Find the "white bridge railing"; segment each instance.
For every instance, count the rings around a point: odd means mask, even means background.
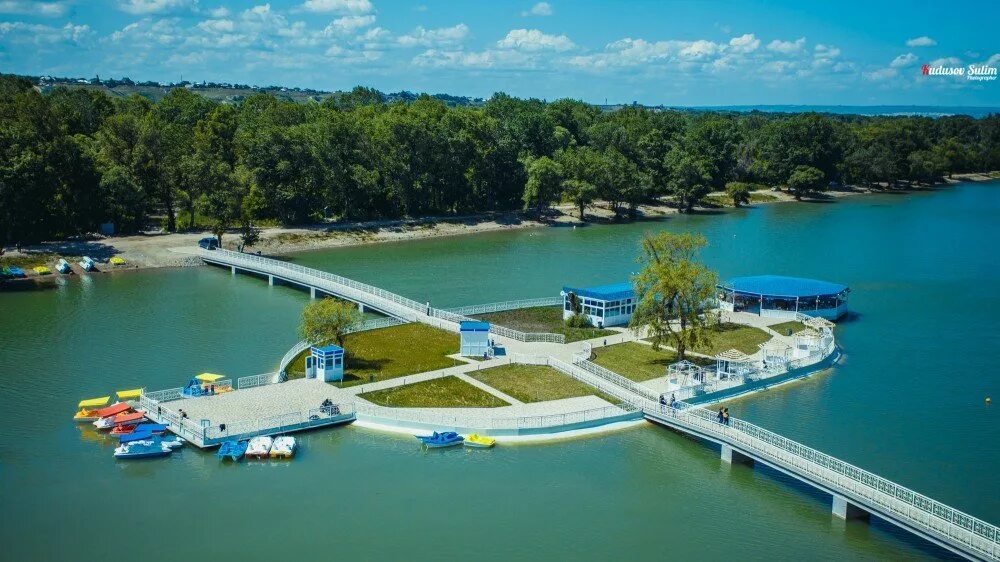
[[[392,421],[425,424],[438,427],[453,427],[483,430],[511,430],[549,428],[624,416],[637,412],[638,408],[630,404],[624,404],[558,414],[497,418],[486,418],[481,415],[473,415],[451,414],[438,411],[429,412],[418,409],[392,408],[359,401],[354,404],[357,415]]]
[[[526,308],[557,306],[563,305],[563,297],[557,296],[555,297],[547,297],[506,301],[500,302],[467,306],[447,309],[447,311],[458,315],[466,316]]]
[[[490,326],[490,333],[518,341],[525,342],[536,342],[565,343],[565,336],[562,334],[548,333],[527,333],[491,323]],[[437,309],[430,309],[431,316],[445,320],[449,322],[458,323],[462,321],[476,320],[447,310]]]
[[[728,425],[719,423],[715,413],[699,407],[680,402],[678,408],[663,407],[650,400],[637,404],[646,412],[667,422],[692,429],[719,440],[792,472],[806,477],[845,497],[862,508],[875,509],[935,538],[978,557],[1000,560],[1000,528],[854,465],[740,419],[731,418]]]
[[[243,377],[237,379],[237,389],[244,389],[276,383],[280,377],[280,372],[276,372],[274,373],[265,373],[251,376]]]
[[[657,401],[658,395],[651,390],[644,386],[588,360],[584,360],[580,357],[574,355],[574,365],[575,365],[607,381],[624,388],[648,400]]]

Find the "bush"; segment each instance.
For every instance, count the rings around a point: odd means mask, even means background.
[[[592,328],[593,326],[587,316],[579,313],[572,316],[565,320],[565,326],[572,328]]]

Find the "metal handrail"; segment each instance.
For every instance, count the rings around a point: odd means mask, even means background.
[[[460,315],[466,316],[476,314],[480,314],[527,308],[553,306],[557,306],[563,304],[563,297],[558,296],[554,297],[545,297],[530,299],[524,299],[482,304],[446,309],[449,312]]]
[[[657,400],[658,396],[654,392],[638,383],[588,360],[584,360],[581,356],[574,356],[574,365],[578,366],[599,377],[624,388],[641,396],[649,400]]]
[[[433,425],[500,430],[508,430],[556,427],[568,424],[622,416],[639,411],[638,407],[628,404],[595,408],[562,414],[551,414],[535,416],[524,416],[500,418],[491,418],[485,426],[483,416],[449,414],[441,412],[426,412],[380,406],[367,402],[356,402],[354,405],[356,414],[414,423],[421,423]]]

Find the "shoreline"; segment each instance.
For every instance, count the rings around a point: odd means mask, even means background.
[[[332,224],[320,224],[298,227],[263,227],[260,243],[247,250],[274,256],[283,256],[301,252],[504,231],[536,228],[626,224],[644,221],[655,222],[681,212],[666,202],[639,205],[637,219],[618,222],[603,202],[596,202],[586,208],[587,221],[581,221],[576,214],[577,209],[568,203],[552,206],[541,218],[529,213],[515,211],[499,214],[438,217]],[[9,280],[2,285],[12,286],[31,281],[46,283],[68,275],[59,274],[53,266],[59,257],[66,257],[77,275],[84,273],[75,262],[76,257],[88,255],[95,259],[100,273],[116,273],[135,270],[194,266],[201,265],[201,260],[172,250],[179,247],[196,245],[198,240],[212,234],[205,231],[146,234],[88,240],[57,241],[28,246],[22,252],[8,251],[4,257],[47,266],[54,272],[49,275],[38,275],[30,270],[31,266],[23,267],[28,277]],[[957,174],[941,183],[893,190],[874,190],[849,186],[843,190],[829,191],[803,201],[828,200],[891,193],[909,194],[935,190],[964,182],[987,182],[1000,180],[1000,173]],[[771,200],[753,202],[743,208],[776,203],[797,202],[794,197],[783,191],[760,190],[753,193]],[[696,206],[696,213],[716,212],[734,207],[730,205]],[[223,237],[224,247],[235,249],[236,233],[227,233]],[[115,255],[125,258],[127,265],[111,267],[106,260]],[[724,198],[725,193],[715,192],[707,196],[716,200]]]

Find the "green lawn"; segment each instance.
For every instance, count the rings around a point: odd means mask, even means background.
[[[474,317],[479,319],[524,332],[542,332],[562,334],[566,336],[566,343],[610,335],[617,333],[611,330],[591,328],[570,328],[565,325],[562,319],[562,307],[555,307],[541,307],[527,308],[475,315]]]
[[[459,363],[446,356],[459,352],[459,339],[457,334],[418,323],[411,323],[350,334],[345,337],[346,364],[344,381],[340,386],[351,386],[371,381],[378,381],[454,366]],[[290,379],[304,377],[304,359],[308,350],[292,362],[287,371]]]
[[[454,376],[447,377],[360,394],[360,397],[379,405],[393,407],[498,407],[510,405],[504,401]]]
[[[15,256],[8,254],[0,257],[0,267],[4,267],[15,266],[24,269],[30,269],[36,266],[43,265],[47,265],[58,260],[58,255],[53,253],[43,252],[34,252]]]
[[[602,394],[592,387],[577,380],[549,366],[536,365],[511,364],[477,371],[469,372],[469,376],[523,402],[529,403],[583,396],[594,395],[614,404],[619,402],[612,397]]]
[[[674,351],[663,349],[655,351],[651,346],[632,342],[627,342],[605,347],[594,348],[593,362],[634,381],[639,382],[666,376],[666,366],[677,361],[677,357]],[[688,355],[687,360],[703,365],[714,364],[713,360]]]
[[[789,321],[770,326],[771,329],[782,335],[788,335],[789,331],[793,334],[802,330],[806,329],[806,326],[800,322],[796,321]]]
[[[736,349],[747,354],[752,354],[759,350],[758,344],[764,343],[770,339],[771,335],[759,328],[731,323],[723,323],[711,327],[711,342],[695,347],[693,351],[709,355],[714,355],[730,349]]]

